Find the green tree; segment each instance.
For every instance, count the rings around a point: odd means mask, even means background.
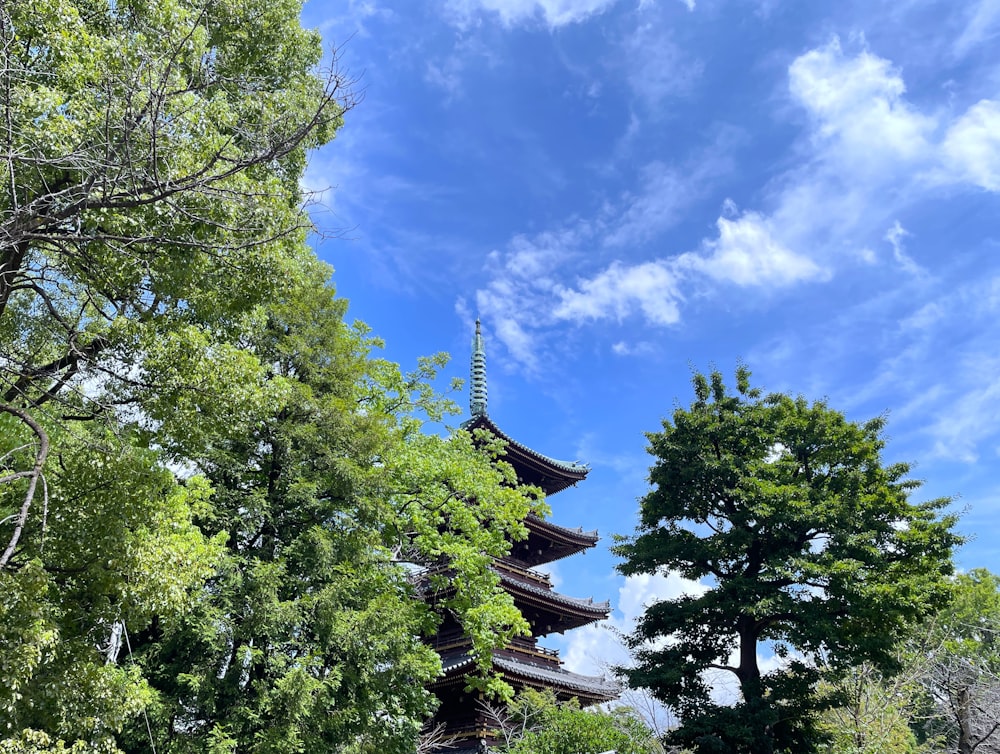
[[[0,452],[0,719],[6,751],[200,751],[404,750],[431,703],[421,684],[438,671],[437,657],[418,640],[435,618],[416,597],[403,561],[444,567],[436,577],[485,666],[489,651],[525,625],[488,566],[521,533],[524,514],[545,507],[535,491],[518,488],[495,443],[477,448],[468,434],[426,434],[420,418],[439,420],[448,409],[427,384],[441,359],[423,361],[413,376],[372,355],[376,340],[342,321],[345,306],[327,285],[330,272],[308,249],[300,183],[307,150],[331,139],[354,98],[342,73],[319,74],[319,35],[301,28],[299,0],[15,0],[0,5],[0,123],[5,159],[0,166]],[[495,680],[483,679],[485,690],[503,691]]]
[[[215,490],[211,510],[198,519],[205,533],[226,540],[226,556],[203,599],[179,621],[156,621],[131,637],[136,658],[157,695],[151,712],[157,752],[196,752],[223,741],[234,752],[322,751],[348,746],[353,751],[409,752],[434,699],[422,687],[440,671],[439,658],[419,637],[434,627],[435,616],[417,594],[402,560],[424,566],[446,565],[440,580],[456,587],[443,606],[455,612],[482,659],[526,626],[489,566],[492,558],[507,553],[511,537],[524,536],[523,519],[530,510],[543,511],[534,489],[517,487],[511,467],[495,461],[496,448],[477,449],[468,433],[428,434],[415,414],[438,419],[452,407],[431,392],[427,384],[441,359],[425,360],[415,374],[403,375],[394,364],[371,357],[372,342],[364,329],[343,323],[344,304],[325,283],[320,265],[310,285],[268,306],[266,324],[248,345],[267,367],[260,390],[276,398],[238,433],[219,425],[214,436],[190,437],[185,422],[161,425],[159,438],[210,480]],[[144,722],[138,719],[125,739],[128,752],[150,750]]]
[[[679,713],[682,725],[667,738],[702,752],[809,752],[817,747],[815,685],[824,668],[833,672],[867,660],[877,667],[891,666],[894,646],[905,630],[945,601],[952,549],[960,540],[952,531],[954,517],[940,515],[948,499],[913,505],[908,498],[919,483],[906,479],[908,465],[882,463],[884,418],[854,424],[825,404],[779,394],[764,396],[750,385],[750,372],[741,367],[736,374],[737,393],[729,393],[720,374],[694,377],[695,399],[689,409],[678,408],[660,432],[647,434],[655,461],[649,473],[653,488],[641,501],[638,532],[615,547],[624,575],[675,571],[690,579],[707,579],[711,587],[700,596],[685,596],[649,605],[631,638],[636,665],[624,670],[632,685],[647,688]],[[709,671],[730,675],[739,683],[740,697],[732,706],[712,701]],[[781,669],[763,674],[758,652],[769,645],[783,662]]]
[[[932,617],[910,641],[910,651],[921,660],[923,671],[921,680],[928,696],[927,722],[920,726],[923,732],[940,737],[953,753],[964,754],[1000,751],[1000,577],[980,567],[967,573],[956,574],[952,581],[953,599],[947,606]]]
[[[0,525],[0,568],[10,565],[32,514],[51,447],[49,431],[68,417],[104,417],[181,387],[203,389],[202,374],[158,373],[147,362],[195,354],[236,372],[231,345],[249,312],[289,278],[308,251],[303,244],[307,224],[298,187],[307,149],[331,139],[353,97],[342,74],[316,75],[321,53],[318,35],[300,28],[298,0],[13,0],[0,4],[0,183],[0,411],[20,424],[25,441],[3,459],[5,496]]]
[[[127,660],[125,631],[153,620],[176,621],[193,609],[222,555],[222,538],[206,537],[193,520],[209,510],[210,487],[200,478],[181,483],[162,465],[160,453],[142,447],[133,432],[110,433],[103,425],[86,422],[58,426],[53,432],[53,462],[45,474],[45,505],[39,528],[23,541],[0,576],[0,723],[7,736],[26,730],[20,744],[8,740],[5,745],[41,746],[49,738],[57,751],[63,740],[112,751],[115,733],[138,716],[150,700],[150,690],[138,667]],[[8,443],[14,433],[2,435]]]
[[[239,422],[271,398],[246,387],[259,385],[260,361],[240,346],[241,334],[256,327],[261,306],[273,291],[293,288],[309,260],[299,185],[306,149],[330,140],[353,99],[342,74],[316,75],[321,53],[317,34],[301,29],[295,0],[118,0],[14,0],[0,4],[0,178],[0,670],[0,721],[14,748],[63,747],[60,738],[84,740],[81,746],[112,747],[110,737],[149,703],[150,689],[136,666],[112,662],[129,630],[157,621],[174,622],[196,607],[223,554],[221,538],[207,536],[193,521],[206,514],[211,489],[201,477],[179,480],[164,467],[168,458],[157,440],[158,417],[195,402],[216,411],[188,424],[194,437],[213,421]],[[18,729],[35,726],[47,732],[17,734]]]
[[[835,701],[833,705],[822,713],[819,728],[827,742],[819,749],[826,754],[928,754],[932,749],[918,741],[914,729],[922,707],[921,681],[926,663],[918,656],[904,652],[900,660],[900,671],[893,674],[881,673],[868,662],[844,671],[834,684],[821,684],[817,692]]]
[[[622,706],[608,711],[582,709],[576,699],[560,703],[550,691],[540,692],[527,689],[518,694],[505,710],[495,712],[498,728],[505,742],[498,750],[507,754],[600,754],[612,750],[619,754],[660,754],[664,751],[655,735],[634,711]]]

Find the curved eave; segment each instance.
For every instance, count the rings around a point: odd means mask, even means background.
[[[502,588],[523,605],[531,606],[534,612],[542,612],[553,616],[551,623],[560,627],[555,629],[561,631],[606,618],[611,613],[610,601],[596,602],[591,598],[576,598],[556,592],[546,582],[547,578],[539,574],[537,579],[528,580],[508,570],[502,561],[498,561],[492,569],[499,577]],[[415,582],[418,593],[426,600],[432,601],[454,594],[455,587],[450,585],[437,592],[431,592],[424,575],[421,580]]]
[[[571,672],[561,668],[545,667],[511,658],[494,656],[491,663],[493,671],[499,673],[503,679],[516,688],[528,686],[535,688],[551,689],[563,698],[576,697],[585,703],[596,703],[610,700],[619,695],[620,689],[617,684],[601,676],[588,676]],[[466,652],[442,659],[442,674],[429,688],[447,686],[460,682],[475,669],[475,662]]]
[[[524,581],[497,568],[503,588],[513,598],[515,606],[531,626],[533,636],[543,636],[553,633],[560,633],[587,625],[606,618],[610,612],[610,602],[596,603],[591,599],[581,599],[567,596],[545,587]]]
[[[543,519],[534,514],[529,514],[524,522],[529,531],[529,536],[534,535],[548,540],[555,544],[571,548],[578,552],[595,546],[599,539],[597,530],[585,531],[581,528],[571,529]]]
[[[581,599],[561,594],[553,590],[520,579],[501,569],[495,569],[500,576],[502,584],[507,592],[514,594],[521,594],[532,601],[542,604],[550,604],[560,606],[553,611],[563,612],[561,608],[591,619],[604,619],[610,612],[610,605],[608,601],[595,603],[592,598]]]
[[[505,460],[513,466],[521,482],[541,487],[547,495],[552,495],[585,479],[590,469],[584,464],[557,460],[536,452],[506,435],[503,431],[498,428],[487,415],[483,414],[474,417],[463,424],[462,428],[470,432],[476,429],[485,429],[507,444]]]
[[[520,562],[527,566],[532,567],[559,560],[586,550],[594,546],[598,540],[597,531],[583,531],[582,528],[569,529],[544,520],[530,513],[524,522],[529,533],[525,539],[512,543],[512,549],[509,558]]]
[[[586,703],[597,703],[611,700],[619,695],[620,689],[614,682],[599,676],[587,676],[570,672],[562,668],[556,669],[545,668],[506,658],[494,658],[494,668],[500,670],[505,680],[511,683],[553,690],[563,697],[576,697]]]

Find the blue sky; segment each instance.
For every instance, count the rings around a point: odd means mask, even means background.
[[[555,522],[601,530],[601,548],[554,566],[562,592],[613,600],[616,624],[624,627],[645,601],[692,587],[673,577],[625,580],[613,573],[610,534],[631,532],[649,461],[643,434],[691,397],[691,369],[732,371],[742,359],[762,387],[824,399],[854,420],[889,413],[887,461],[909,461],[926,484],[917,497],[958,496],[962,531],[974,539],[959,552],[959,566],[1000,569],[1000,477],[1000,227],[1000,0],[805,2],[798,0],[360,0],[309,0],[303,23],[319,28],[366,94],[334,142],[312,157],[306,183],[320,193],[313,209],[317,252],[334,266],[337,289],[386,342],[386,356],[409,367],[419,355],[445,350],[454,356],[447,376],[467,376],[473,321],[482,318],[489,365],[490,415],[508,434],[543,453],[592,465],[588,481],[551,499]],[[611,649],[607,632],[590,630],[553,640],[573,667],[586,672]]]

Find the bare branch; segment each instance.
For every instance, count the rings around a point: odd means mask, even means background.
[[[23,410],[7,404],[0,404],[0,410],[14,416],[31,429],[36,436],[38,445],[36,450],[33,468],[29,473],[29,484],[16,520],[14,529],[4,553],[0,558],[0,568],[5,567],[14,553],[27,519],[28,515],[49,449],[49,439],[47,434],[38,422]]]

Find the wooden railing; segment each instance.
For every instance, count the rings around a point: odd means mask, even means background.
[[[507,560],[501,560],[499,563],[500,568],[511,572],[518,575],[527,580],[533,581],[543,585],[547,588],[552,588],[552,583],[549,576],[541,573],[518,566]]]

